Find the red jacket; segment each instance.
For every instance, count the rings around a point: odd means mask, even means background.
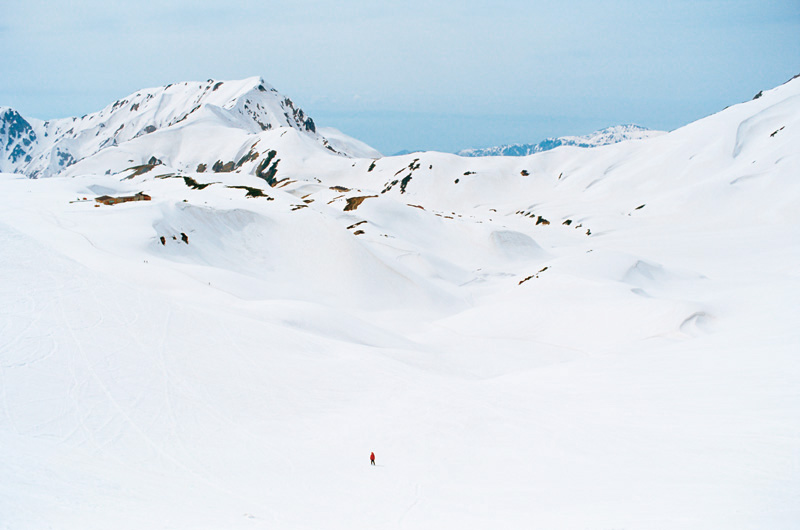
[[[370,456],[370,460],[373,461],[375,460],[375,455],[373,451]]]

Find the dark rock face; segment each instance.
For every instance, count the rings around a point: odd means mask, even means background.
[[[270,150],[267,155],[259,164],[256,169],[256,176],[264,180],[273,188],[280,181],[275,178],[277,173],[277,167],[280,160],[276,158],[277,154],[276,150]]]
[[[289,125],[298,127],[312,133],[316,133],[316,127],[311,117],[306,116],[303,110],[295,106],[292,100],[288,98],[284,98],[281,105],[284,110],[284,115]]]
[[[55,154],[57,158],[59,166],[65,168],[75,163],[76,160],[70,152],[57,146]]]
[[[33,146],[37,141],[37,137],[31,125],[16,111],[10,108],[0,113],[0,148],[7,153],[8,160],[13,164],[23,164],[31,162],[30,152]]]
[[[8,141],[28,139],[32,141],[36,141],[36,136],[31,126],[19,113],[12,109],[6,109],[5,113],[0,114],[0,133],[7,137]]]

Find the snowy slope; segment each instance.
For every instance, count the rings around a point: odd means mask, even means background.
[[[630,140],[637,140],[659,136],[665,132],[651,130],[637,125],[630,124],[608,127],[585,136],[567,136],[555,138],[548,138],[536,144],[515,144],[484,148],[477,148],[467,149],[457,152],[461,156],[472,157],[495,156],[525,156],[553,149],[562,146],[574,146],[588,148],[612,144]]]
[[[383,157],[381,153],[365,143],[351,137],[332,127],[325,127],[318,130],[328,141],[330,146],[337,151],[346,153],[352,156],[360,158],[378,158]]]
[[[372,159],[337,156],[300,126],[253,132],[231,127],[223,148],[205,137],[218,124],[172,125],[75,162],[61,177],[33,180],[18,174],[0,174],[0,396],[0,529],[280,528],[749,529],[793,529],[800,520],[800,409],[797,312],[800,298],[800,180],[800,78],[749,101],[658,137],[588,149],[563,147],[527,157],[467,158],[439,152]],[[127,196],[144,191],[153,200],[101,206],[98,195]],[[231,171],[198,170],[198,165],[237,160],[252,151],[260,153]],[[379,466],[367,463],[374,450]]]
[[[0,170],[21,173],[34,178],[70,173],[71,166],[108,150],[126,149],[131,142],[154,133],[160,133],[159,144],[181,143],[183,131],[201,131],[206,136],[213,136],[219,151],[238,151],[242,147],[238,142],[244,135],[254,144],[260,132],[292,129],[312,138],[321,146],[339,154],[350,155],[345,149],[358,142],[335,130],[337,142],[343,149],[333,149],[325,137],[317,133],[314,122],[288,98],[258,77],[236,81],[187,82],[143,90],[116,101],[100,111],[80,117],[46,121],[25,119],[12,109],[0,107],[0,139],[6,150],[0,158]],[[361,144],[354,153],[361,154],[367,146]],[[180,165],[185,161],[172,159],[173,164]]]

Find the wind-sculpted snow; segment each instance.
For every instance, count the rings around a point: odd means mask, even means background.
[[[734,158],[740,156],[745,148],[749,147],[758,153],[762,147],[761,143],[766,141],[767,137],[774,138],[784,130],[788,124],[786,116],[792,116],[792,110],[800,106],[800,94],[783,100],[754,116],[742,121],[737,129],[736,144],[733,151]],[[761,141],[756,144],[752,141],[754,137],[759,137]],[[772,143],[780,142],[782,139],[772,140]],[[795,114],[793,122],[799,118]]]
[[[242,115],[213,102],[173,126],[166,99],[148,110],[158,129],[81,158],[55,178],[32,180],[21,174],[0,173],[0,511],[0,529],[360,528],[793,529],[799,519],[797,457],[800,453],[798,331],[800,191],[800,83],[798,79],[666,135],[589,149],[563,147],[526,157],[468,158],[442,153],[355,158],[336,155],[290,111],[296,125],[253,131],[234,124]],[[249,97],[246,89],[213,84],[204,97]],[[18,120],[13,144],[29,130]],[[365,146],[339,137],[333,147]],[[39,139],[42,124],[25,119]]]

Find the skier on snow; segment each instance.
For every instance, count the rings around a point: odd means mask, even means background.
[[[375,460],[375,456],[374,452],[371,452],[370,457],[370,461],[371,465],[376,465]]]

